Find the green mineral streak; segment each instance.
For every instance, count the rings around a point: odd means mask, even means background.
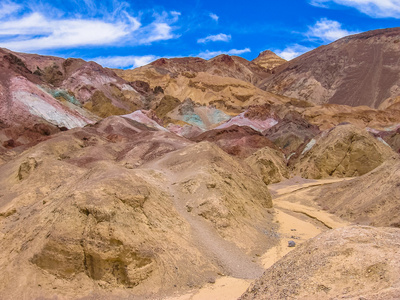
[[[187,115],[184,115],[183,117],[183,121],[192,125],[198,126],[199,127],[205,129],[206,127],[204,123],[200,117],[196,114],[191,114]]]
[[[82,105],[75,97],[69,94],[66,90],[60,89],[50,89],[50,88],[38,85],[39,88],[53,96],[54,98],[59,99],[63,99],[77,106],[81,107]]]
[[[55,90],[50,90],[49,93],[55,98],[63,98],[69,102],[75,105],[80,106],[81,106],[81,104],[74,96],[70,95],[67,91],[59,89]]]

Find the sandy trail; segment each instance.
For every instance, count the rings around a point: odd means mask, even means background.
[[[312,187],[330,184],[343,181],[351,180],[354,178],[340,178],[322,179],[318,180],[312,179],[305,179],[297,176],[290,179],[274,184],[269,185],[268,187],[271,193],[275,199],[279,199],[278,197],[288,194],[292,194],[294,192]]]
[[[298,245],[326,230],[345,226],[349,224],[335,216],[319,209],[316,205],[306,205],[312,200],[303,198],[307,196],[307,189],[349,179],[308,180],[295,178],[276,184],[268,186],[274,196],[273,202],[275,213],[274,219],[279,225],[279,229],[277,233],[280,238],[279,244],[267,251],[261,258],[264,269],[267,269],[284,256],[295,248],[288,247],[288,241],[292,240]],[[247,280],[242,277],[232,275],[217,279],[214,284],[208,284],[202,288],[180,296],[164,298],[170,300],[195,300],[212,299],[225,300],[236,299],[242,295],[251,283],[251,280]],[[200,223],[191,216],[186,216],[190,219],[190,223],[194,226],[193,230],[199,237],[205,234],[210,236],[204,246],[209,247],[219,257],[222,253],[217,249],[222,245],[217,238],[217,243],[213,245],[208,244],[215,242],[215,238],[206,228],[206,232],[201,232],[204,230],[202,222]],[[289,196],[296,193],[301,195],[302,202],[291,202],[287,200]],[[175,203],[179,210],[183,209],[186,212],[180,211],[184,217],[187,213],[186,210],[180,203]],[[233,261],[225,261],[226,266],[230,266]],[[236,257],[238,260],[239,256],[228,254],[231,258]],[[226,255],[225,248],[221,255]],[[170,191],[175,193],[178,191]]]

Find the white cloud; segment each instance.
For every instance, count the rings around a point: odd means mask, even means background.
[[[152,55],[146,55],[144,56],[117,56],[103,57],[99,57],[91,59],[92,60],[96,62],[105,67],[114,68],[136,68],[141,66],[146,65],[159,58],[159,57]]]
[[[374,18],[400,18],[400,0],[311,0],[309,4],[316,6],[325,7],[329,8],[328,3],[335,3],[341,5],[355,8],[361,12]]]
[[[287,47],[283,50],[275,50],[274,52],[279,56],[285,59],[286,60],[291,60],[305,53],[306,52],[313,50],[315,48],[306,47],[298,44],[294,44]]]
[[[359,32],[354,32],[348,31],[342,28],[342,24],[336,21],[325,19],[327,18],[322,18],[321,20],[317,21],[315,25],[309,27],[309,31],[305,34],[310,37],[315,37],[320,39],[325,42],[331,42],[341,38],[348,35],[354,34]]]
[[[209,17],[215,21],[216,22],[220,21],[219,20],[219,16],[213,13],[211,13],[210,12]]]
[[[212,41],[212,42],[219,41],[227,42],[231,40],[231,35],[228,35],[221,33],[216,35],[211,35],[201,39],[198,39],[197,43],[206,43]]]
[[[19,5],[10,1],[2,1],[4,2],[0,4],[0,18],[2,18],[8,15],[10,15],[20,10],[22,7]]]
[[[166,40],[173,39],[179,37],[179,36],[172,33],[173,29],[169,24],[165,23],[153,23],[147,27],[141,35],[144,37],[140,39],[140,44],[149,44],[156,41]]]
[[[90,46],[111,45],[127,45],[150,44],[158,41],[171,39],[180,37],[173,32],[176,28],[172,27],[171,24],[178,21],[180,13],[175,11],[169,12],[164,12],[160,15],[152,15],[155,19],[148,24],[142,25],[138,18],[133,17],[123,10],[119,11],[118,15],[108,15],[99,19],[89,18],[84,18],[80,16],[67,18],[59,17],[50,17],[44,13],[38,12],[33,10],[23,15],[18,14],[19,7],[10,2],[6,2],[6,4],[0,4],[0,47],[4,47],[16,51],[35,51],[45,49],[55,49]],[[87,5],[92,5],[91,0],[85,0]]]
[[[180,35],[175,34],[172,32],[176,29],[170,25],[176,23],[179,19],[181,13],[176,11],[172,11],[168,13],[164,11],[161,15],[155,14],[156,20],[140,29],[137,35],[137,39],[139,44],[150,44],[154,42],[159,41],[174,39],[180,37]]]
[[[329,8],[329,7],[326,3],[330,1],[331,0],[310,0],[309,3],[314,6],[319,7],[325,8]]]
[[[79,19],[59,20],[51,20],[38,13],[34,13],[16,21],[1,22],[0,27],[0,36],[15,35],[21,36],[16,40],[11,40],[0,42],[1,46],[17,51],[30,51],[35,50],[94,45],[101,45],[114,43],[124,37],[135,31],[140,27],[140,23],[135,19],[126,22],[108,23],[98,20],[83,20]],[[42,37],[35,37],[40,34]]]
[[[250,52],[252,51],[248,48],[244,48],[246,49],[233,49],[226,51],[211,51],[207,50],[204,52],[199,53],[197,56],[202,58],[205,59],[209,59],[222,54],[233,55],[241,55],[241,54]]]

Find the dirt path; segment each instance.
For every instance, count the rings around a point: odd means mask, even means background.
[[[277,184],[270,185],[269,189],[274,196],[273,201],[275,212],[275,222],[279,223],[280,227],[278,232],[281,238],[278,246],[272,248],[262,256],[264,268],[268,268],[294,248],[288,246],[288,241],[293,241],[298,245],[328,229],[337,228],[349,225],[348,222],[342,220],[336,216],[322,210],[313,203],[311,198],[307,193],[309,189],[349,179],[308,180],[300,178],[293,178]]]

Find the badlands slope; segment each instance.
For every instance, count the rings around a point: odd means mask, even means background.
[[[251,62],[239,57],[223,55],[207,61],[199,58],[161,59],[135,70],[112,70],[78,59],[66,59],[0,50],[0,269],[0,299],[237,299],[243,294],[242,299],[333,299],[346,297],[352,299],[399,299],[399,193],[400,109],[397,90],[398,71],[393,59],[399,59],[395,45],[399,29],[388,29],[351,36],[287,62],[267,50]],[[322,74],[317,67],[328,63],[320,57],[327,57],[335,63]],[[351,55],[358,49],[364,51],[355,61]],[[375,78],[362,68],[372,65]],[[366,88],[351,93],[349,85]]]
[[[400,28],[391,28],[372,31],[345,37],[328,45],[322,46],[275,68],[275,75],[267,78],[258,85],[262,89],[287,96],[310,101],[314,103],[326,103],[343,104],[353,106],[360,106],[365,105],[370,107],[377,108],[387,99],[392,99],[400,94],[399,85],[400,77],[399,72],[400,68],[398,60],[400,53],[399,43],[400,39]]]

